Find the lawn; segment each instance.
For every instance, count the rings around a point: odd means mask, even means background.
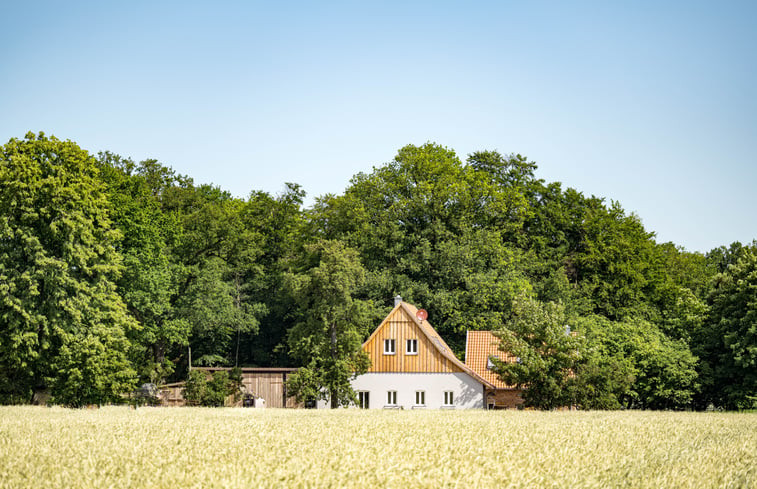
[[[757,414],[721,413],[622,412],[351,411],[347,410],[328,411],[178,408],[139,408],[109,407],[93,410],[68,410],[60,408],[0,407],[0,488],[107,488],[137,488],[382,487],[524,487],[733,488],[757,487]]]

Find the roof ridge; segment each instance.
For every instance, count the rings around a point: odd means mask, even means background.
[[[418,309],[411,305],[403,301],[398,306],[402,306],[405,311],[411,318],[419,328],[437,348],[442,355],[469,375],[473,377],[483,384],[493,388],[493,384],[482,377],[472,369],[458,359],[451,349],[427,320],[422,321],[414,314],[412,314],[412,309]],[[426,326],[434,333],[434,337],[426,330]],[[443,348],[439,348],[440,345],[436,344],[435,339],[439,340]],[[423,326],[424,321],[427,325]]]

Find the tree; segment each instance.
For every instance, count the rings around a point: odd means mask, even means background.
[[[288,342],[292,356],[303,363],[303,367],[292,376],[288,384],[290,392],[301,401],[318,391],[320,399],[329,399],[332,408],[356,402],[350,382],[354,377],[366,372],[369,367],[369,359],[361,349],[362,340],[366,332],[367,323],[371,316],[371,303],[353,297],[365,280],[365,271],[360,263],[357,252],[346,247],[339,241],[322,240],[305,247],[307,251],[305,269],[289,276],[292,292],[299,307],[299,320],[289,332]]]
[[[29,133],[24,140],[11,139],[0,151],[0,266],[0,401],[10,403],[31,401],[33,391],[49,388],[54,402],[73,406],[121,400],[119,395],[134,388],[135,374],[127,358],[129,343],[125,334],[138,326],[128,315],[114,283],[121,270],[121,258],[115,247],[121,236],[111,225],[107,202],[94,159],[74,143]]]
[[[576,404],[575,393],[576,375],[582,355],[580,338],[569,334],[564,308],[556,303],[541,303],[530,297],[523,295],[517,298],[514,304],[512,318],[505,323],[505,327],[494,334],[500,338],[500,349],[509,353],[517,358],[517,362],[512,363],[493,358],[494,370],[505,383],[521,386],[525,389],[523,396],[526,405],[544,409],[549,409]]]
[[[256,316],[262,308],[248,300],[244,278],[246,271],[256,266],[258,235],[244,225],[241,215],[244,203],[210,185],[195,186],[191,179],[174,173],[154,160],[145,160],[138,164],[110,153],[104,153],[100,155],[101,176],[107,186],[115,222],[125,236],[121,245],[126,269],[118,285],[130,312],[143,326],[131,335],[134,346],[132,356],[144,381],[160,383],[173,373],[175,360],[182,357],[186,346],[191,344],[196,354],[195,363],[201,365],[236,364],[241,334],[254,334],[257,330]]]
[[[596,354],[600,364],[609,365],[604,371],[611,375],[621,374],[613,389],[620,404],[627,408],[656,409],[683,409],[689,406],[698,388],[696,366],[697,359],[691,352],[686,342],[668,337],[654,324],[642,319],[628,319],[621,321],[611,321],[601,316],[594,315],[574,319],[574,327],[586,340],[586,351]]]
[[[710,311],[698,338],[698,352],[702,356],[704,376],[706,380],[705,393],[705,401],[730,409],[757,409],[757,249],[751,247],[740,250],[740,257],[734,264],[728,265],[726,271],[715,276],[709,301]]]
[[[118,281],[118,288],[131,316],[139,322],[140,328],[128,332],[132,345],[130,355],[142,382],[159,384],[174,372],[173,363],[166,356],[166,351],[175,345],[187,346],[192,325],[177,311],[176,302],[186,278],[186,270],[172,251],[183,233],[183,228],[179,213],[164,213],[161,199],[177,187],[186,188],[191,186],[191,180],[174,173],[153,160],[146,160],[138,164],[114,154],[107,152],[99,155],[99,178],[105,184],[112,220],[123,236],[119,246],[124,259],[124,271]]]
[[[509,316],[512,299],[518,293],[531,287],[521,271],[521,253],[507,243],[506,236],[517,232],[529,212],[519,186],[500,184],[488,170],[509,164],[496,154],[478,155],[475,164],[464,165],[453,151],[432,142],[419,146],[409,145],[400,149],[393,161],[375,169],[369,174],[357,174],[343,196],[327,196],[319,200],[309,216],[314,235],[341,240],[358,251],[368,273],[366,289],[369,298],[378,302],[399,292],[409,300],[423,304],[436,319],[437,329],[455,351],[464,351],[466,328],[489,328],[491,324],[499,324]],[[528,165],[520,161],[521,173],[528,174]]]
[[[233,378],[235,372],[221,371],[217,371],[212,374],[209,379],[205,372],[195,369],[190,372],[183,390],[183,395],[190,405],[212,407],[221,407],[225,405],[226,400],[229,396],[239,394],[239,388],[240,382]],[[235,400],[240,399],[236,396]]]

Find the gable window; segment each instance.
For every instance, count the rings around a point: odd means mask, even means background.
[[[453,391],[444,391],[444,401],[443,406],[453,406],[454,404],[454,395]]]
[[[387,405],[389,406],[393,406],[397,405],[397,392],[395,391],[387,391]]]
[[[418,353],[418,340],[416,339],[410,339],[406,340],[406,354],[411,355],[417,355]]]
[[[369,394],[371,394],[367,391],[359,391],[358,394],[358,404],[359,408],[364,409],[368,409],[369,407]]]
[[[387,355],[394,355],[396,351],[396,343],[395,339],[385,339],[384,342],[384,354]]]
[[[415,394],[415,405],[418,406],[425,406],[425,391],[416,391]]]

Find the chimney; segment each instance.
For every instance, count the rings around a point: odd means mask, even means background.
[[[394,297],[394,306],[397,307],[402,302],[402,298],[400,295],[396,295],[398,296]]]

